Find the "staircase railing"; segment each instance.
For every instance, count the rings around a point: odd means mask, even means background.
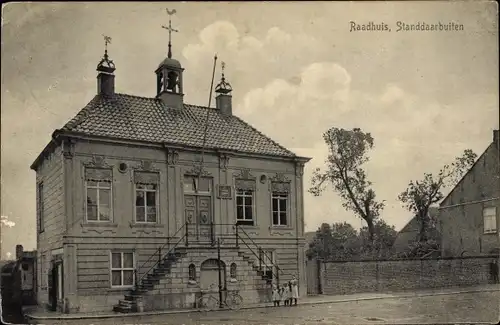
[[[272,274],[271,275],[271,281],[275,277],[279,287],[279,279],[280,271],[283,276],[287,274],[273,261],[272,256],[270,256],[256,243],[240,225],[236,224],[235,227],[236,242],[236,246],[239,246],[239,241],[243,242],[245,245],[257,258],[259,262],[259,269],[262,270],[262,263],[264,262],[264,266],[271,269]],[[253,246],[257,248],[258,254],[250,247],[240,234],[243,233],[248,240],[253,244]],[[270,262],[271,265],[268,265],[267,262]],[[275,273],[273,269],[277,269]],[[265,256],[265,262],[263,259]]]
[[[173,236],[167,238],[167,242],[161,246],[140,266],[134,270],[135,286],[136,288],[140,285],[142,281],[149,273],[152,270],[166,257],[185,239],[185,245],[188,246],[187,231],[183,232],[183,235],[177,240],[172,248],[169,248],[170,244],[170,239],[176,238],[183,229],[187,229],[187,223],[179,228]],[[146,265],[152,261],[154,257],[158,257],[158,260],[146,271],[142,274],[140,278],[138,278],[139,271]],[[165,247],[167,247],[167,253],[162,255],[162,251],[165,251]]]
[[[225,238],[232,237],[235,239],[235,246],[239,248],[240,242],[244,244],[251,253],[257,258],[259,265],[261,272],[263,268],[271,270],[271,280],[275,278],[279,286],[280,275],[286,275],[286,273],[275,263],[270,255],[258,245],[244,229],[240,224],[217,224],[210,222],[210,237],[211,246],[215,248],[215,237]],[[174,235],[167,237],[166,243],[159,247],[143,264],[134,270],[135,289],[141,284],[143,280],[157,265],[161,263],[164,258],[168,256],[184,241],[184,247],[188,247],[190,243],[189,225],[194,225],[186,222],[176,231]],[[221,234],[217,234],[217,226],[222,227],[231,226],[235,231],[234,235],[221,230]],[[140,270],[153,261],[156,257],[158,259],[139,277]],[[171,239],[178,238],[171,248]],[[194,240],[193,244],[197,243],[192,237],[191,240]]]

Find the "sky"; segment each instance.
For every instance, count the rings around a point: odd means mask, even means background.
[[[96,66],[104,53],[103,33],[113,38],[108,51],[116,66],[116,92],[154,97],[156,89],[155,69],[167,54],[168,33],[160,26],[169,22],[165,7],[178,11],[171,23],[179,32],[173,34],[173,54],[184,66],[185,103],[207,106],[214,53],[226,64],[225,76],[233,87],[233,113],[297,154],[313,158],[306,166],[304,177],[305,190],[309,187],[313,168],[323,166],[328,151],[321,136],[330,126],[349,129],[356,127],[371,133],[375,140],[366,169],[377,195],[387,206],[380,217],[400,230],[412,217],[396,199],[410,181],[422,177],[425,172],[434,173],[469,147],[480,155],[492,141],[492,130],[499,128],[497,3],[493,2],[329,2],[137,3],[10,3],[2,6],[1,141],[1,213],[17,225],[3,231],[4,246],[13,247],[20,242],[28,250],[36,246],[35,173],[28,168],[50,139],[53,130],[62,126],[96,95]],[[315,230],[323,222],[349,222],[356,227],[362,226],[361,221],[350,212],[344,210],[337,194],[330,190],[317,198],[305,192],[305,215],[306,231]],[[464,25],[462,31],[396,32],[398,21],[409,23],[446,24],[453,22]],[[370,24],[387,24],[391,31],[351,31],[351,24]]]

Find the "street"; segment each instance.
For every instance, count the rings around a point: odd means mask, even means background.
[[[373,300],[353,302],[331,303],[257,309],[251,309],[236,311],[204,312],[185,314],[176,314],[106,319],[50,321],[50,324],[158,324],[172,325],[193,324],[215,325],[220,324],[253,324],[257,325],[272,324],[353,324],[410,323],[414,324],[423,323],[447,323],[454,322],[497,323],[499,319],[500,291],[493,292],[481,292],[406,298]]]

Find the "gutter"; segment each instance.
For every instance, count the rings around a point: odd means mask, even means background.
[[[63,133],[60,129],[56,129],[51,135],[51,139],[47,145],[46,145],[42,151],[37,157],[34,162],[30,165],[30,169],[35,171],[39,164],[45,156],[48,151],[50,151],[51,147],[59,144]]]
[[[472,201],[461,203],[451,205],[443,206],[438,207],[439,210],[456,207],[468,205],[477,204],[492,201],[499,200],[500,198],[500,197],[496,197],[487,199]]]

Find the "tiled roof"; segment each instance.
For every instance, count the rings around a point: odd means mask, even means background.
[[[61,130],[70,131],[82,133],[87,135],[100,136],[123,139],[176,144],[197,147],[203,147],[204,131],[208,112],[209,116],[206,141],[206,148],[231,150],[236,151],[259,154],[292,157],[296,155],[272,140],[236,116],[223,116],[217,109],[184,104],[184,109],[179,110],[166,107],[160,99],[133,96],[122,94],[115,94],[109,97],[97,95],[70,121]]]

